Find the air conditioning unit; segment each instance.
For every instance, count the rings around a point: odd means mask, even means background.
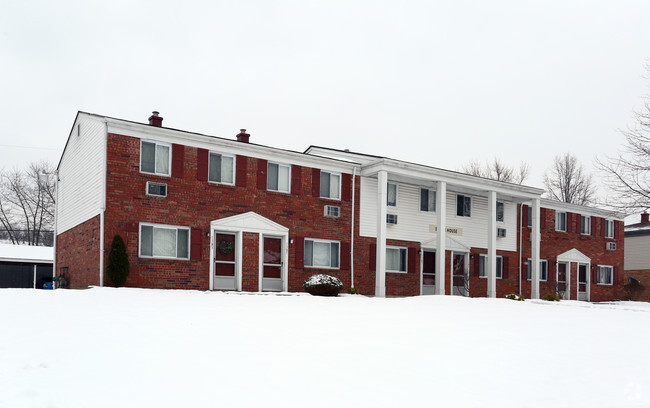
[[[500,238],[505,238],[506,236],[506,229],[504,228],[498,228],[497,231],[497,237]]]
[[[324,208],[324,216],[329,217],[337,218],[340,217],[340,207],[336,206],[329,205],[325,205]]]
[[[153,196],[166,197],[167,195],[167,185],[164,183],[147,182],[146,185],[146,195]]]
[[[397,224],[397,215],[395,214],[387,214],[386,216],[386,220],[387,224]]]
[[[606,249],[612,251],[616,250],[617,246],[615,242],[607,242],[606,245]]]

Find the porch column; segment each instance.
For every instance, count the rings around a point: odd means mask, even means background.
[[[437,185],[436,209],[437,225],[438,228],[436,233],[438,246],[435,262],[436,263],[435,268],[436,273],[435,276],[436,294],[441,295],[445,295],[445,263],[446,241],[446,182],[438,180]]]
[[[536,198],[532,200],[532,220],[531,243],[531,299],[539,299],[539,274],[540,252],[540,198]],[[550,271],[547,265],[547,273],[550,274]]]
[[[497,234],[496,211],[497,202],[496,201],[497,195],[495,191],[488,191],[488,255],[487,259],[488,263],[487,268],[487,297],[494,298],[496,297],[496,267],[497,263],[496,252],[496,238]]]
[[[377,223],[376,262],[376,281],[375,296],[380,297],[385,297],[386,293],[386,284],[385,280],[386,276],[386,226],[387,204],[387,171],[379,171],[377,177],[378,182]]]

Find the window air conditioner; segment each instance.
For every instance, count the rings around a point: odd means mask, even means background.
[[[163,183],[147,182],[146,185],[146,194],[150,196],[154,196],[165,197],[167,196],[167,185]]]
[[[506,229],[504,228],[498,228],[497,231],[497,236],[498,238],[502,238],[506,237]]]
[[[615,242],[607,242],[606,245],[606,249],[612,251],[616,250],[617,246]]]
[[[324,208],[324,216],[328,217],[332,217],[336,218],[340,217],[340,207],[337,206],[327,205]]]
[[[386,220],[387,224],[397,224],[397,215],[395,214],[387,214],[386,216]]]

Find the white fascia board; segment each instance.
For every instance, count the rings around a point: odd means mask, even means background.
[[[354,163],[359,164],[365,164],[376,160],[377,157],[365,155],[359,153],[355,153],[347,151],[343,151],[317,146],[311,146],[303,153],[310,155],[336,159]]]
[[[567,203],[559,201],[547,199],[541,199],[541,207],[558,211],[563,211],[582,214],[580,215],[590,215],[622,221],[626,218],[626,214],[614,211],[592,207],[575,204]]]
[[[297,152],[248,143],[195,133],[143,124],[122,121],[110,118],[106,118],[108,125],[108,132],[142,139],[181,144],[234,155],[242,155],[255,158],[259,158],[275,162],[300,165],[306,167],[313,167],[338,172],[351,173],[354,167],[358,167],[357,163],[352,163],[333,158],[320,157]]]
[[[391,174],[399,175],[416,179],[443,181],[447,183],[450,190],[454,190],[454,186],[461,186],[473,190],[486,192],[489,191],[494,191],[501,195],[511,197],[516,197],[526,199],[540,198],[544,191],[543,189],[508,183],[483,178],[446,170],[388,159],[380,159],[366,165],[361,166],[361,176],[374,177],[379,170],[384,170]]]

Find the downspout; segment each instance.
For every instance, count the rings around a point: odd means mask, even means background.
[[[99,278],[99,286],[104,287],[104,249],[105,219],[106,197],[107,162],[107,146],[108,124],[105,119],[104,151],[102,167],[103,187],[102,192],[102,196],[100,204],[100,245]]]
[[[54,173],[55,177],[55,199],[54,226],[53,253],[54,251],[52,278],[56,277],[57,265],[57,236],[58,226],[57,228],[58,220],[58,207],[59,203],[58,192],[59,188],[58,184],[59,178],[59,172],[58,167]]]
[[[355,200],[356,192],[355,188],[356,180],[356,167],[357,166],[353,167],[352,182],[352,205],[351,228],[350,263],[351,283],[350,287],[354,289],[354,245],[355,223]]]
[[[523,247],[522,249],[523,221],[523,203],[519,203],[520,211],[520,218],[519,223],[520,221],[519,240],[519,274],[518,272],[519,278],[519,292],[517,293],[521,294],[522,292],[522,255]]]

